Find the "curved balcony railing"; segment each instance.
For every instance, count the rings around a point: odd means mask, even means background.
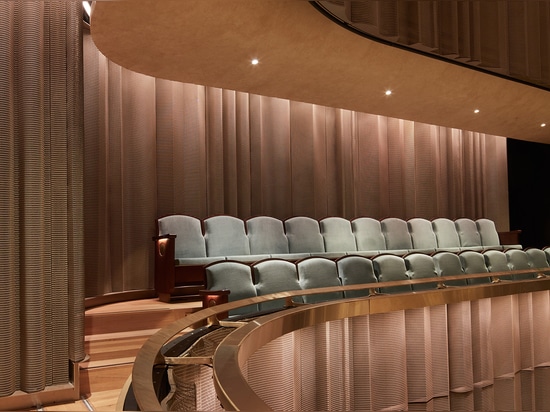
[[[550,350],[540,350],[540,356],[530,364],[522,365],[523,330],[550,337],[548,315],[550,308],[550,278],[537,269],[491,273],[492,283],[472,286],[444,287],[445,281],[488,277],[487,273],[293,291],[251,298],[204,309],[177,321],[153,335],[142,347],[136,359],[132,375],[132,388],[140,409],[149,411],[172,409],[157,394],[158,368],[176,368],[183,365],[211,365],[215,390],[209,394],[227,410],[312,409],[356,409],[365,407],[364,401],[374,410],[380,407],[407,408],[407,402],[442,402],[453,409],[484,406],[478,402],[490,402],[490,406],[502,406],[500,393],[509,391],[507,377],[550,364]],[[315,351],[320,341],[293,334],[336,322],[345,322],[335,326],[345,338],[337,340],[353,346],[358,339],[351,338],[350,319],[369,328],[355,326],[355,334],[368,329],[373,336],[385,336],[393,327],[375,324],[382,316],[387,317],[388,325],[396,321],[392,333],[398,330],[396,341],[408,348],[388,354],[370,353],[372,373],[393,376],[392,380],[406,386],[404,391],[388,390],[394,399],[386,406],[380,395],[385,391],[372,387],[382,378],[374,380],[359,378],[352,370],[360,366],[364,355],[321,354],[323,366],[312,372],[310,363],[295,358],[297,352],[305,359]],[[415,386],[407,383],[406,371],[414,366],[412,360],[396,354],[410,351],[410,344],[437,350],[445,360],[436,362],[437,355],[430,355],[441,368],[432,372],[448,383],[446,391],[435,387],[420,395],[416,394]],[[385,295],[372,293],[369,297],[338,300],[309,305],[292,305],[292,297],[335,291],[365,290],[408,284],[431,283],[438,282],[440,288],[427,291]],[[234,321],[218,320],[217,316],[233,309],[259,303],[271,299],[286,299],[290,308],[278,312]],[[345,395],[339,403],[329,389],[313,389],[324,393],[316,400],[309,396],[305,377],[312,373],[324,385],[350,388],[359,392]],[[208,351],[195,350],[197,344],[193,343],[179,352],[178,345],[186,339],[197,342],[196,336],[206,332],[205,324],[212,329],[222,327],[227,330]],[[488,333],[481,326],[495,322],[494,343],[490,359],[478,360],[478,352],[487,352],[480,343]],[[475,377],[472,382],[461,382],[461,376],[483,374],[473,360],[483,366],[495,363],[488,377]],[[499,281],[502,275],[536,273],[536,278],[518,281]],[[464,319],[469,317],[471,338],[469,344],[462,343],[464,332],[450,337],[463,327]],[[344,377],[331,375],[333,368],[325,362],[333,356],[345,370]],[[449,372],[450,365],[462,363],[469,365],[466,371]],[[418,310],[423,311],[435,311],[422,321],[413,320]],[[498,366],[501,362],[502,350],[513,360],[509,367]],[[444,343],[430,343],[418,337],[432,335]],[[281,360],[280,352],[293,354],[288,364]],[[501,345],[500,339],[514,342],[512,355],[507,345]],[[483,396],[489,386],[494,393],[490,401]],[[513,400],[512,408],[524,406],[525,400]],[[375,370],[376,360],[385,361],[383,370]],[[439,324],[445,334],[430,329],[431,324]],[[311,336],[329,336],[332,331],[324,330]],[[543,313],[542,320],[532,320],[533,313]],[[360,347],[375,346],[381,344],[375,340]],[[270,358],[276,364],[271,368],[266,368]],[[282,336],[295,336],[289,341],[281,340]],[[504,327],[497,326],[505,316]],[[536,406],[547,406],[542,399]],[[473,344],[482,348],[466,349]]]

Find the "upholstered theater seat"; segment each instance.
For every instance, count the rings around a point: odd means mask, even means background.
[[[381,221],[382,232],[384,236],[386,245],[387,253],[391,253],[401,255],[403,255],[411,251],[413,248],[412,240],[408,228],[407,222],[398,218],[386,218]]]
[[[341,286],[336,264],[334,260],[321,257],[309,257],[297,262],[297,267],[300,285],[302,289],[309,289],[334,286]],[[313,295],[304,295],[304,303],[313,303],[331,300],[340,299],[344,297],[342,292],[331,292]]]
[[[508,257],[503,251],[499,250],[486,250],[483,254],[485,259],[485,263],[489,272],[505,272],[510,270],[508,263]],[[513,280],[511,275],[499,276],[499,280]]]
[[[438,250],[458,253],[461,249],[461,245],[460,240],[455,224],[452,220],[445,218],[437,218],[432,221],[432,227],[437,239]]]
[[[436,270],[435,263],[432,257],[423,253],[412,253],[405,256],[404,259],[408,277],[413,280],[415,279],[430,278],[437,278],[438,274]],[[412,287],[414,291],[427,290],[437,288],[439,282],[437,281],[433,283],[413,284]]]
[[[319,223],[324,242],[324,247],[326,252],[334,252],[342,254],[349,253],[353,253],[357,250],[355,238],[350,221],[346,219],[338,217],[329,217],[321,220]]]
[[[247,264],[241,262],[225,260],[213,263],[205,267],[206,279],[206,289],[210,291],[216,291],[229,290],[230,292],[228,299],[230,302],[257,296],[257,292],[252,279],[252,274],[251,267]],[[258,311],[258,305],[254,304],[228,312],[230,316],[253,313]]]
[[[337,268],[342,285],[352,285],[374,283],[378,281],[373,268],[372,260],[364,256],[352,255],[347,255],[336,260]],[[354,291],[345,291],[344,294],[346,298],[366,296],[370,294],[369,289]]]
[[[200,220],[190,216],[182,215],[171,215],[157,219],[158,236],[167,235],[176,235],[175,242],[175,265],[202,265],[210,263],[214,260],[207,257],[205,240],[202,231]]]
[[[273,293],[288,291],[300,290],[301,288],[298,278],[297,269],[295,264],[286,260],[280,259],[268,259],[256,263],[252,265],[254,279],[257,295],[261,296]],[[285,300],[277,300],[266,302],[260,304],[260,310],[270,310],[283,308],[285,304]],[[300,297],[295,297],[293,300],[300,303],[304,300]]]
[[[467,250],[459,253],[460,260],[465,274],[471,274],[490,273],[485,263],[485,258],[483,254],[477,251]],[[490,277],[483,277],[481,278],[468,279],[468,284],[475,284],[490,283],[491,281]]]
[[[352,226],[352,230],[356,239],[357,249],[357,254],[370,257],[374,256],[386,250],[386,245],[384,236],[382,232],[380,221],[372,218],[363,217],[355,219],[351,222]]]
[[[244,223],[241,219],[230,216],[223,215],[221,216],[215,216],[204,220],[206,249],[208,257],[223,257],[246,256],[250,255],[250,251],[249,240],[246,234]]]
[[[464,275],[463,268],[459,257],[456,253],[441,251],[437,252],[433,255],[433,258],[437,271],[441,277],[450,276],[457,276]],[[462,280],[460,279],[452,280],[448,280],[442,279],[445,285],[452,286],[462,286],[467,285],[466,279]]]
[[[503,250],[504,248],[500,243],[500,239],[494,223],[491,219],[481,218],[475,221],[481,240],[482,248],[486,250],[490,249]]]
[[[546,275],[550,275],[550,265],[546,258],[546,254],[543,250],[536,248],[528,248],[524,250],[529,259],[529,263],[531,268],[536,269],[541,269],[539,274],[535,274],[535,276]]]
[[[531,267],[528,254],[525,251],[517,249],[510,249],[504,252],[507,256],[510,270],[524,270],[531,269]],[[518,280],[534,278],[534,274],[514,274],[513,277],[514,280]]]
[[[465,218],[455,219],[455,224],[456,228],[460,241],[460,245],[462,250],[468,250],[479,251],[483,250],[481,238],[476,224],[473,220]]]
[[[323,236],[321,234],[318,221],[313,218],[302,216],[285,219],[284,224],[289,247],[289,252],[292,254],[299,254],[303,256],[320,255],[325,253]]]
[[[407,221],[408,229],[412,240],[413,252],[432,253],[436,251],[438,246],[436,236],[433,230],[432,224],[429,220],[421,218],[412,218]]]
[[[373,258],[373,264],[375,272],[378,278],[379,282],[409,280],[404,259],[398,256],[390,254],[384,254]],[[412,288],[411,285],[400,285],[402,286],[381,287],[380,290],[383,293],[392,293],[411,292]]]
[[[260,216],[251,218],[246,221],[246,228],[249,241],[250,255],[276,255],[278,254],[287,256],[289,253],[288,241],[284,229],[282,220],[267,216]]]

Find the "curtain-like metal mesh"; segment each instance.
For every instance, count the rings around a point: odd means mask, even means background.
[[[175,213],[205,218],[216,214],[228,214],[243,218],[267,214],[282,219],[298,215],[320,218],[328,216],[384,218],[388,216],[433,218],[486,217],[495,221],[499,230],[508,230],[506,138],[374,115],[233,91],[167,81],[130,72],[109,61],[98,52],[88,34],[84,36],[86,100],[85,142],[86,295],[91,296],[133,289],[151,288],[153,284],[153,247],[150,239],[154,232],[154,222],[158,217]]]
[[[475,301],[370,315],[318,324],[287,334],[268,343],[254,353],[241,368],[243,375],[256,394],[273,410],[548,410],[547,386],[550,379],[550,351],[548,347],[550,292],[544,291]]]
[[[0,3],[0,54],[4,57],[0,69],[0,158],[0,178],[1,182],[0,213],[0,337],[0,396],[8,396],[15,391],[36,392],[53,385],[70,382],[69,361],[78,361],[84,358],[84,322],[82,186],[82,139],[83,135],[81,17],[81,4],[62,1],[36,2],[4,1]]]

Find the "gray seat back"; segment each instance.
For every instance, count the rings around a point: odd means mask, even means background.
[[[468,250],[460,253],[459,257],[465,274],[469,274],[488,273],[489,271],[485,263],[485,259],[484,255],[479,252],[475,251]],[[491,279],[488,277],[481,277],[483,278],[467,279],[468,284],[475,284],[490,283]]]
[[[337,268],[342,285],[350,285],[374,283],[378,282],[376,277],[371,259],[362,256],[348,255],[336,260]],[[363,289],[365,290],[351,291],[344,291],[344,295],[348,298],[354,297],[369,296],[369,289]]]
[[[250,249],[250,253],[254,255],[267,254],[285,254],[289,253],[288,241],[284,229],[283,222],[280,220],[272,217],[264,216],[259,216],[257,217],[251,218],[246,221],[247,234],[249,239]]]
[[[330,217],[323,219],[319,222],[321,231],[324,241],[324,247],[326,252],[353,252],[357,250],[356,244],[350,221],[346,219],[338,217]]]
[[[398,218],[386,218],[381,221],[382,232],[385,238],[386,247],[388,251],[393,251],[397,253],[405,254],[413,248],[412,242],[408,227],[407,222]]]
[[[426,252],[435,252],[437,248],[437,239],[433,229],[432,224],[429,220],[421,218],[412,218],[407,221],[410,236],[411,234],[412,244],[414,251],[419,250]]]
[[[434,261],[431,256],[421,253],[412,253],[404,257],[404,259],[409,279],[435,278],[438,277]],[[415,284],[412,285],[413,290],[417,291],[422,290],[427,290],[437,288],[438,284],[437,281],[433,283]]]
[[[491,219],[481,218],[475,221],[481,239],[481,243],[484,249],[493,249],[502,250],[503,248],[500,242],[499,236],[494,223]]]
[[[310,217],[298,216],[286,220],[284,223],[286,234],[288,241],[290,253],[315,253],[324,252],[324,242],[320,230],[318,221]]]
[[[245,263],[227,260],[213,263],[205,267],[206,283],[207,290],[222,290],[227,289],[231,292],[228,297],[229,302],[240,300],[257,296],[256,289],[253,283],[251,270],[250,266]],[[236,309],[229,312],[229,316],[253,313],[258,311],[258,305],[254,304],[246,307]]]
[[[288,291],[300,290],[301,288],[298,278],[296,264],[282,259],[267,259],[253,264],[252,267],[257,295],[261,296],[273,293]],[[285,301],[281,299],[260,303],[260,310],[266,310],[279,309],[284,307]],[[295,297],[293,301],[302,303],[302,297]]]
[[[438,250],[453,252],[460,252],[460,239],[455,226],[454,222],[449,219],[445,218],[437,218],[432,221],[432,226],[437,239]]]
[[[469,250],[481,251],[483,249],[480,235],[476,224],[473,220],[466,218],[462,218],[455,220],[455,225],[460,241],[460,245],[462,250],[466,249]]]
[[[443,252],[438,252],[433,255],[433,259],[438,273],[440,277],[449,276],[456,276],[463,275],[464,273],[460,259],[458,255],[454,253],[450,252],[442,251]],[[446,280],[442,279],[445,285],[454,286],[463,286],[467,284],[466,279],[462,280]]]
[[[525,251],[517,249],[511,249],[504,252],[507,256],[510,270],[522,270],[531,269],[531,266],[529,262],[529,257]],[[512,279],[517,280],[534,278],[536,276],[533,274],[514,274]]]
[[[380,222],[375,219],[364,217],[355,219],[351,222],[353,231],[356,241],[358,251],[373,252],[373,255],[385,250],[386,250],[386,245]]]
[[[550,266],[546,258],[546,254],[543,250],[536,248],[529,248],[525,250],[525,252],[529,259],[529,263],[531,268],[536,269],[541,269],[539,273],[545,275],[550,274]],[[539,274],[535,274],[536,277]]]
[[[338,274],[336,262],[330,259],[319,257],[311,257],[297,262],[297,266],[299,281],[302,289],[308,289],[335,286],[341,286]],[[331,300],[340,299],[344,297],[342,292],[330,292],[313,295],[304,295],[303,299],[305,303],[314,303]]]
[[[373,266],[379,282],[395,281],[402,280],[409,280],[404,260],[402,257],[389,254],[385,254],[373,258]],[[383,293],[393,293],[408,292],[412,291],[411,285],[400,285],[402,286],[381,287],[380,290]]]
[[[205,240],[203,235],[200,220],[190,216],[182,215],[171,215],[157,219],[158,227],[158,235],[172,234],[176,235],[175,244],[175,258],[201,258],[207,256]]]
[[[243,255],[250,255],[250,250],[249,241],[245,231],[244,222],[239,218],[223,215],[208,218],[204,220],[205,230],[206,251],[209,257],[227,257]]]
[[[486,250],[483,254],[485,259],[485,263],[490,273],[495,272],[505,272],[510,270],[508,263],[508,257],[503,251],[499,250]],[[504,276],[500,276],[499,279],[504,280],[512,280],[512,275],[506,275]]]

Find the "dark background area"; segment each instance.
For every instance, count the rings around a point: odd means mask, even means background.
[[[512,139],[507,139],[508,177],[509,195],[510,229],[514,230],[521,229],[520,242],[524,247],[539,247],[550,246],[550,145],[523,141]]]

